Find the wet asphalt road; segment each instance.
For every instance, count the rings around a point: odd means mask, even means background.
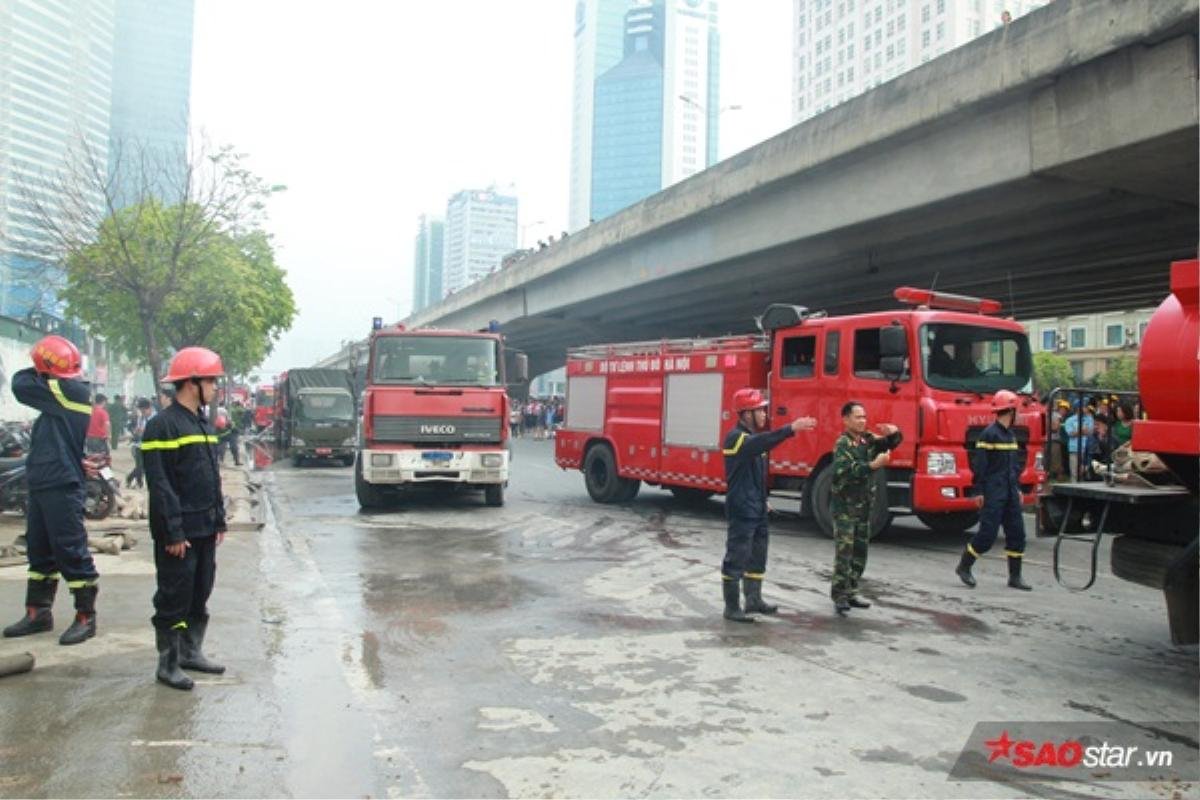
[[[981,587],[968,591],[951,572],[962,541],[902,520],[872,547],[865,588],[876,607],[840,620],[827,599],[832,547],[811,524],[783,513],[774,523],[766,594],[783,606],[779,617],[748,627],[720,619],[721,502],[687,510],[652,488],[626,507],[598,507],[587,498],[580,475],[553,467],[550,442],[519,441],[506,507],[486,509],[478,495],[424,495],[386,513],[359,513],[349,469],[275,467],[260,474],[270,496],[270,523],[259,533],[237,535],[222,548],[208,650],[230,667],[225,677],[200,677],[193,693],[176,692],[153,683],[153,639],[148,624],[152,574],[148,548],[101,560],[100,637],[77,648],[60,648],[50,636],[0,641],[0,655],[32,649],[40,660],[34,673],[0,679],[0,796],[470,796],[1143,797],[1197,796],[1195,785],[953,783],[946,776],[975,723],[982,720],[1195,720],[1197,713],[1197,650],[1171,647],[1160,595],[1102,574],[1093,591],[1074,595],[1052,584],[1048,541],[1032,541],[1027,563],[1033,594],[1006,589],[1002,558],[990,555],[977,569]],[[0,568],[0,609],[19,610],[24,574]],[[60,631],[71,614],[62,596],[56,606]]]

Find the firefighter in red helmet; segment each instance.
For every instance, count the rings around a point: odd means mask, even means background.
[[[1032,588],[1022,579],[1022,564],[1026,537],[1022,512],[1019,479],[1024,466],[1025,452],[1012,430],[1019,402],[1018,396],[1010,390],[999,390],[993,396],[992,407],[997,419],[981,432],[970,461],[974,479],[969,495],[974,497],[976,506],[981,509],[979,529],[963,551],[956,573],[967,587],[975,588],[976,581],[971,571],[973,563],[995,543],[1001,523],[1004,527],[1009,587],[1026,591]]]
[[[75,602],[76,618],[60,638],[61,645],[78,644],[95,635],[98,573],[88,547],[83,513],[85,496],[84,443],[92,411],[88,386],[81,379],[83,361],[73,342],[52,334],[39,340],[30,352],[34,366],[15,373],[11,390],[18,401],[41,412],[33,427],[27,461],[28,505],[26,515],[27,556],[29,563],[25,617],[4,629],[4,637],[19,637],[53,629],[51,610],[60,576],[65,577]]]
[[[149,518],[154,547],[157,582],[153,616],[158,654],[157,680],[175,689],[188,690],[195,684],[182,670],[219,674],[226,668],[207,659],[202,650],[209,621],[207,605],[215,580],[215,551],[227,530],[217,455],[218,436],[203,412],[215,400],[217,379],[225,374],[219,355],[199,346],[181,349],[172,360],[164,383],[174,384],[175,400],[147,423],[141,445],[149,496]]]
[[[767,401],[759,389],[743,388],[733,394],[733,407],[739,422],[725,436],[723,450],[727,488],[725,503],[728,523],[726,549],[722,570],[725,618],[732,621],[753,622],[752,613],[774,614],[778,608],[762,600],[762,585],[765,574],[768,544],[767,503],[767,452],[799,431],[813,429],[817,423],[812,417],[803,417],[773,431],[767,431]],[[745,608],[740,604],[739,583],[745,594]]]

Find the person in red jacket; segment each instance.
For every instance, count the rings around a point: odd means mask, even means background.
[[[109,440],[111,435],[111,421],[106,407],[107,399],[103,393],[97,393],[94,398],[91,416],[86,436],[85,449],[86,454],[108,454],[110,450]]]

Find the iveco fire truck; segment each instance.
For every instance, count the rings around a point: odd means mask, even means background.
[[[1027,335],[1019,322],[999,317],[999,302],[905,287],[895,291],[902,309],[834,318],[793,305],[772,304],[758,321],[761,334],[582,347],[568,352],[566,425],[556,436],[556,462],[561,468],[583,470],[587,491],[596,502],[630,501],[643,483],[668,488],[681,499],[695,501],[726,491],[720,441],[737,420],[730,403],[734,392],[746,386],[769,391],[772,428],[803,415],[817,418],[818,428],[792,437],[769,453],[770,489],[801,497],[801,513],[814,515],[825,533],[832,535],[830,499],[832,449],[843,427],[839,409],[850,399],[863,403],[872,422],[893,422],[906,437],[887,468],[876,473],[880,491],[872,517],[872,536],[887,527],[892,515],[913,513],[934,530],[963,531],[979,519],[967,491],[973,482],[968,458],[981,432],[994,419],[988,401],[997,390],[1008,389],[1022,396],[1014,429],[1026,464],[1020,479],[1023,503],[1033,505],[1044,477],[1042,446],[1046,428],[1044,409],[1032,395],[1032,360]]]
[[[381,506],[401,487],[422,484],[454,486],[483,489],[487,506],[502,506],[509,473],[509,401],[506,389],[504,347],[501,335],[495,331],[474,332],[434,329],[407,329],[399,325],[376,329],[371,336],[355,470],[355,485],[358,502],[363,509]],[[515,381],[527,380],[527,360],[524,354],[516,354]]]

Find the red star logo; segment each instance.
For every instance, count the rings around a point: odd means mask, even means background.
[[[1000,758],[1011,759],[1011,749],[1014,743],[1008,736],[1007,729],[1001,733],[999,738],[987,741],[985,741],[984,745],[992,750],[988,760],[989,764]]]

